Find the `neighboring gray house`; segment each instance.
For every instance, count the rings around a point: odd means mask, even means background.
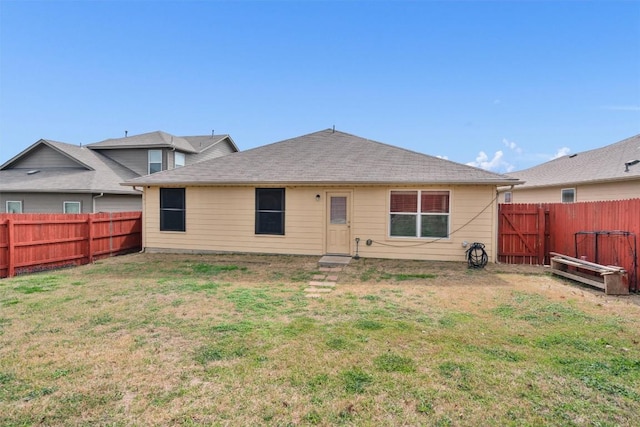
[[[500,190],[500,203],[566,203],[640,198],[640,134],[600,148],[564,156],[525,170],[508,174],[526,183],[514,187],[504,187]]]
[[[11,159],[0,166],[0,213],[81,213],[127,211],[142,210],[142,193],[136,187],[122,187],[120,183],[130,179],[164,170],[171,169],[236,152],[238,148],[229,135],[218,135],[178,137],[159,131],[127,137],[107,140],[82,146],[41,139]]]

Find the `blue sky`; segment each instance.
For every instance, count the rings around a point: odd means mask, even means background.
[[[640,133],[640,1],[234,1],[24,1],[0,0],[0,165],[41,138],[81,144],[157,130],[179,135],[230,134],[242,150],[332,127],[356,135],[500,172],[524,169],[549,160],[560,153],[574,153],[604,146]]]

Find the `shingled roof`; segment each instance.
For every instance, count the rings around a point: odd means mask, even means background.
[[[509,173],[509,175],[526,182],[519,189],[550,186],[630,180],[640,180],[640,162],[632,163],[640,158],[640,134],[601,148],[561,157],[525,170]]]
[[[180,151],[192,154],[202,153],[223,140],[228,139],[237,152],[238,150],[228,134],[197,136],[175,136],[162,131],[155,131],[142,134],[129,136],[120,138],[113,138],[86,145],[93,150],[113,149],[152,148],[174,148]]]
[[[181,151],[189,153],[199,153],[187,140],[181,137],[174,136],[160,130],[152,132],[120,138],[113,138],[86,145],[91,149],[107,149],[140,148],[175,148]]]
[[[169,185],[280,184],[477,184],[505,185],[518,184],[519,180],[506,176],[352,135],[347,133],[327,129],[321,131],[217,158],[170,171],[165,171],[127,181],[123,185]]]
[[[237,147],[231,138],[229,134],[222,134],[218,135],[191,136],[183,136],[181,137],[191,144],[194,149],[199,152],[202,152],[207,150],[225,139],[229,139],[232,146],[235,150],[233,151],[239,151]]]
[[[136,173],[117,163],[101,154],[80,146],[49,140],[41,139],[27,149],[23,153],[42,145],[47,146],[71,160],[78,167],[35,168],[10,168],[11,165],[20,160],[20,154],[0,166],[1,178],[0,190],[8,192],[14,191],[23,192],[102,192],[126,194],[139,194],[132,190],[123,188],[120,183],[125,180],[138,176]]]

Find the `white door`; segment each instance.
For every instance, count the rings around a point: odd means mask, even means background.
[[[327,194],[327,227],[326,254],[345,255],[350,255],[351,251],[350,214],[350,192],[331,192]]]

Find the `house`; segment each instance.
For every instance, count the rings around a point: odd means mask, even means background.
[[[138,189],[119,185],[123,181],[151,173],[183,166],[239,151],[229,135],[218,135],[178,137],[159,131],[129,137],[107,140],[83,146],[41,139],[5,163],[0,166],[0,213],[85,213],[141,210],[142,194]]]
[[[495,260],[497,232],[497,187],[519,183],[517,179],[333,130],[328,129],[180,168],[128,180],[123,184],[143,190],[143,247],[149,252],[231,252],[314,255],[335,254],[385,258],[464,260],[466,247],[473,242],[484,243],[490,260]]]
[[[614,200],[640,198],[640,134],[601,148],[564,156],[522,171],[508,174],[525,182],[524,184],[513,188],[507,187],[500,189],[500,202],[505,203],[563,203]]]

